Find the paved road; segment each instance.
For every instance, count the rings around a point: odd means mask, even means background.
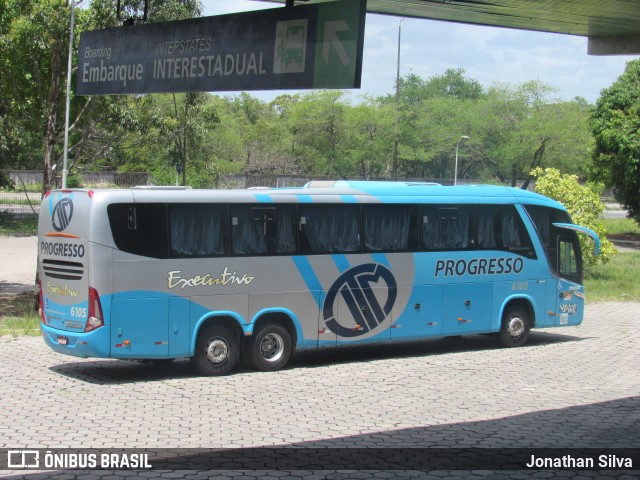
[[[0,236],[0,294],[13,293],[20,293],[33,290],[37,265],[37,236],[23,237],[10,237]]]
[[[269,446],[410,448],[417,447],[490,448],[549,447],[561,454],[568,448],[640,448],[640,303],[605,303],[589,305],[584,323],[579,327],[534,331],[528,345],[518,349],[499,349],[489,336],[473,336],[452,340],[436,340],[393,346],[333,350],[328,354],[307,354],[296,356],[290,369],[273,373],[259,373],[241,370],[224,378],[202,378],[195,375],[187,361],[178,361],[163,367],[133,362],[69,358],[48,350],[39,337],[0,338],[0,448],[95,448],[124,447],[159,448],[201,448]],[[305,470],[284,472],[246,471],[116,471],[0,472],[9,478],[102,479],[147,478],[299,478],[403,478],[420,476],[424,478],[640,478],[640,468],[634,472],[556,471],[494,471],[454,472]]]

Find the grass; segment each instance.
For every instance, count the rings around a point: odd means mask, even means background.
[[[0,188],[0,192],[13,193],[17,192],[21,192],[24,190],[34,193],[42,192],[42,184],[40,183],[27,184],[23,185],[20,182],[16,182],[14,188]]]
[[[0,235],[7,236],[29,236],[37,234],[37,224],[38,220],[36,216],[32,215],[25,217],[20,217],[0,212]]]
[[[640,241],[640,225],[631,219],[625,218],[613,218],[611,219],[603,219],[602,221],[607,231],[607,235],[622,236],[637,236]]]
[[[587,294],[587,298],[590,303],[601,301],[640,301],[640,252],[626,252],[615,254],[606,265],[599,265],[587,271],[585,277],[585,289]]]
[[[28,206],[31,204],[37,204],[38,202],[31,201],[31,203],[28,201],[30,200],[25,197],[9,198],[0,198],[0,202],[4,205],[13,205]]]
[[[23,336],[36,336],[40,335],[40,318],[34,308],[34,299],[32,294],[24,294],[20,295],[6,295],[0,296],[0,326],[0,335]]]

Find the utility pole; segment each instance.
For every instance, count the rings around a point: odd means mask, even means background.
[[[399,22],[398,29],[397,61],[396,84],[396,107],[395,130],[393,156],[393,174],[394,180],[397,180],[398,156],[399,134],[400,99],[400,69],[401,27],[402,21],[406,18],[402,18]]]

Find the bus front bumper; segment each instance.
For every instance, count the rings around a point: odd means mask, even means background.
[[[110,333],[108,327],[102,326],[91,332],[72,332],[55,329],[41,323],[41,329],[44,340],[47,345],[55,351],[62,354],[85,358],[89,357],[110,358]]]

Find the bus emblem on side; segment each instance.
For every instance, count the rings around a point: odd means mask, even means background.
[[[326,326],[333,332],[342,337],[356,337],[372,331],[379,327],[389,315],[395,302],[397,293],[395,278],[389,269],[379,264],[364,264],[352,268],[344,272],[334,283],[329,290],[325,299],[323,307],[323,316]],[[338,293],[340,293],[357,327],[345,326],[340,320],[337,313],[338,299]],[[386,287],[386,301],[381,305],[373,289],[377,287]]]
[[[64,198],[57,203],[54,207],[52,215],[52,220],[53,228],[58,232],[65,230],[68,226],[71,220],[73,213],[73,201],[69,198]]]

